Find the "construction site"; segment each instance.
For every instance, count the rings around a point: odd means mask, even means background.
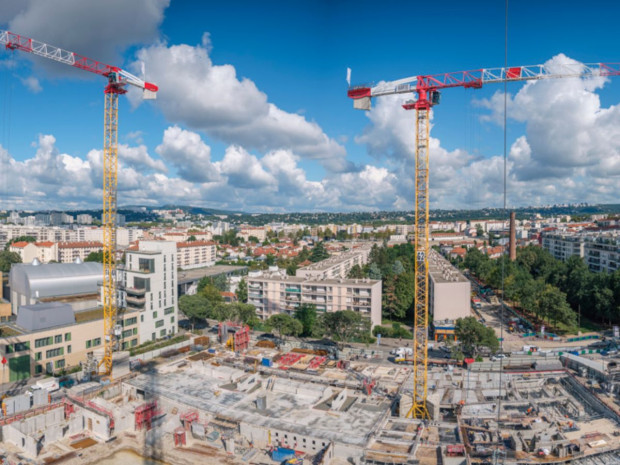
[[[150,457],[168,463],[280,463],[287,460],[317,464],[378,464],[542,463],[578,462],[615,463],[614,451],[620,447],[620,406],[615,387],[620,372],[614,364],[600,368],[586,356],[547,354],[512,357],[503,362],[484,362],[429,368],[428,419],[407,419],[413,398],[413,369],[382,359],[379,351],[343,347],[337,359],[323,346],[290,341],[277,349],[271,341],[251,341],[247,327],[231,324],[210,342],[203,336],[182,349],[168,351],[154,359],[133,364],[133,370],[115,378],[112,383],[84,382],[50,395],[42,389],[3,399],[1,420],[2,453],[7,463],[94,463],[107,456],[131,452],[135,458]]]

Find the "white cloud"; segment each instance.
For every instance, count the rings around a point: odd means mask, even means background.
[[[353,167],[347,160],[344,147],[326,135],[317,123],[309,121],[301,115],[285,112],[269,101],[266,95],[249,78],[239,78],[233,65],[215,65],[207,54],[211,43],[207,35],[200,46],[158,44],[139,50],[134,68],[139,69],[139,62],[145,62],[147,71],[147,79],[157,84],[160,89],[155,103],[169,121],[184,124],[228,143],[263,152],[280,149],[291,150],[302,157],[319,160],[329,171],[347,171]],[[138,92],[130,92],[129,97],[135,105],[139,104],[141,97]]]
[[[168,127],[164,132],[163,142],[156,148],[156,152],[165,160],[172,164],[176,169],[179,175],[184,179],[191,182],[205,182],[216,181],[219,177],[219,170],[211,161],[211,148],[201,139],[199,134],[179,128],[178,126]]]
[[[77,0],[25,0],[20,7],[12,7],[0,17],[9,24],[9,31],[29,36],[33,38],[106,63],[120,65],[122,62],[120,54],[127,46],[149,43],[158,38],[158,28],[164,17],[164,12],[171,0],[106,0],[106,2]],[[59,72],[67,72],[68,67],[38,58],[33,58],[34,64]]]
[[[42,91],[42,87],[38,79],[32,76],[26,78],[20,79],[23,85],[30,90],[30,92],[34,93],[38,93]]]
[[[244,149],[238,146],[229,146],[226,151],[224,158],[219,164],[222,173],[226,175],[230,183],[236,187],[248,189],[254,188],[275,187],[275,179],[271,174],[267,173],[259,161],[255,156],[250,154]]]

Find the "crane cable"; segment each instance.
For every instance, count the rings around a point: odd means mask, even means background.
[[[0,148],[6,152],[7,156],[7,165],[10,158],[11,142],[11,120],[12,108],[13,86],[13,79],[10,60],[6,60],[1,67],[5,69],[2,75],[2,123],[0,129]],[[9,194],[8,183],[8,169],[2,169],[0,179],[0,192],[6,193],[4,197],[4,202],[0,203],[0,209],[4,210],[9,208],[8,201]]]
[[[509,217],[507,207],[507,79],[502,82],[504,87],[503,104],[503,207],[502,216],[505,222]],[[501,255],[501,289],[500,312],[500,354],[503,354],[504,330],[504,290],[505,278],[506,254]],[[500,424],[502,401],[502,382],[503,364],[504,358],[500,357],[500,364],[498,390],[499,395],[497,405],[497,433],[498,446],[495,453],[495,465],[497,465],[500,452],[499,447],[501,445]],[[508,0],[505,0],[505,5],[504,68],[508,69]]]

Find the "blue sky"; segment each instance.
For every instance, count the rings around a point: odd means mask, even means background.
[[[412,208],[412,114],[399,108],[404,96],[376,99],[371,113],[356,112],[346,95],[345,68],[352,67],[354,83],[398,79],[406,76],[502,66],[504,59],[504,3],[498,0],[469,3],[446,1],[421,10],[416,3],[355,1],[271,2],[204,2],[149,0],[99,2],[78,0],[4,0],[0,15],[0,27],[136,72],[144,61],[148,78],[161,86],[158,102],[140,102],[135,94],[121,101],[119,204],[160,204],[170,202],[254,211],[370,210]],[[0,60],[0,208],[92,208],[100,206],[100,149],[102,142],[103,78],[21,53],[1,51]],[[620,78],[586,81],[575,79],[510,85],[508,142],[509,206],[574,202],[617,202],[620,192]],[[495,121],[500,117],[503,86],[492,85],[480,90],[448,89],[434,112],[431,159],[432,207],[478,208],[501,205],[503,132]],[[608,0],[587,3],[519,1],[509,5],[509,66],[573,60],[587,62],[619,62],[615,23],[620,7]]]

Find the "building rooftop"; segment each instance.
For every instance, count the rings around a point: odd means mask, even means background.
[[[455,267],[435,250],[431,250],[429,257],[429,273],[431,277],[436,283],[457,282],[468,282],[467,278]]]
[[[103,275],[102,263],[90,262],[84,263],[59,263],[37,264],[16,264],[11,267],[10,280],[12,290],[24,295],[34,298],[40,298],[69,295],[92,294],[99,292],[99,285],[102,281]]]
[[[47,330],[55,327],[72,325],[76,323],[73,310],[69,304],[57,302],[50,302],[48,303],[41,303],[33,305],[22,305],[19,310],[16,321],[17,326],[29,332]]]
[[[219,265],[209,267],[192,269],[178,272],[177,276],[178,284],[184,284],[199,280],[204,277],[211,277],[223,274],[238,273],[247,270],[247,267],[243,266]]]

